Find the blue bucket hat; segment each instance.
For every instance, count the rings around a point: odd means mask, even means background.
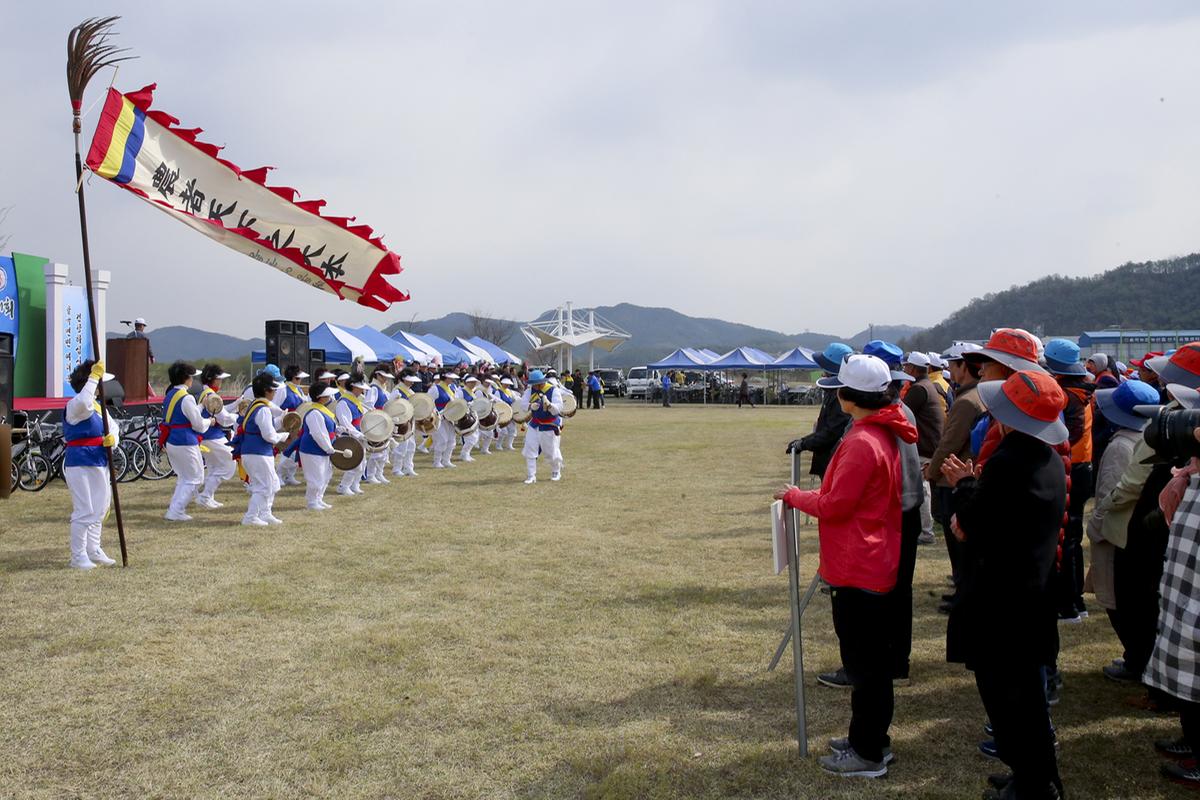
[[[280,370],[276,364],[267,364],[260,373],[263,374],[267,374],[276,379],[281,381],[283,377]]]
[[[840,371],[840,366],[845,357],[853,353],[853,349],[849,345],[839,342],[832,342],[823,351],[813,354],[813,359],[825,372],[836,375]]]
[[[898,345],[881,340],[870,340],[863,348],[863,354],[874,356],[884,361],[888,366],[891,372],[893,380],[911,382],[916,379],[901,370],[904,352]]]
[[[1134,409],[1138,406],[1158,405],[1160,401],[1159,392],[1153,387],[1139,380],[1128,380],[1114,388],[1095,391],[1096,402],[1105,419],[1122,427],[1140,431],[1148,424],[1149,419],[1136,413]]]
[[[539,384],[545,382],[546,377],[541,370],[536,369],[531,371],[528,378],[530,384]]]
[[[1077,375],[1081,376],[1087,374],[1086,367],[1080,361],[1080,349],[1077,344],[1066,339],[1052,339],[1045,345],[1044,356],[1048,370],[1053,374],[1060,375]]]

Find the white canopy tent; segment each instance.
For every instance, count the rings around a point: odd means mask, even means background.
[[[589,355],[589,371],[595,368],[594,351],[597,346],[609,353],[631,338],[630,334],[597,314],[592,309],[577,310],[568,302],[551,313],[522,327],[521,331],[531,346],[537,349],[557,349],[558,369],[573,369],[573,349],[587,344]]]

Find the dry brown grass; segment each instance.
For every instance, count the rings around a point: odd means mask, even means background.
[[[81,574],[65,568],[68,498],[62,484],[0,505],[0,795],[15,797],[379,797],[414,798],[977,797],[993,764],[975,753],[983,714],[968,673],[943,661],[944,618],[934,612],[947,570],[943,545],[922,548],[918,566],[913,687],[899,690],[893,736],[899,761],[884,781],[837,780],[796,756],[789,656],[773,675],[764,670],[787,620],[786,577],[772,576],[765,510],[771,490],[787,476],[783,443],[810,424],[814,410],[629,406],[614,404],[600,414],[581,412],[565,433],[565,482],[524,487],[518,454],[492,455],[448,474],[418,458],[419,475],[350,500],[334,496],[335,511],[310,515],[294,488],[276,504],[283,528],[238,527],[245,496],[234,486],[219,492],[227,507],[180,528],[161,521],[170,483],[123,486],[133,565]],[[1063,629],[1066,693],[1056,713],[1064,778],[1073,797],[1110,798],[1183,796],[1158,778],[1152,738],[1177,734],[1178,722],[1132,709],[1122,701],[1137,694],[1101,679],[1098,668],[1119,652],[1106,621]],[[847,725],[848,695],[817,686],[809,671],[810,725],[814,755]],[[818,595],[805,621],[809,670],[834,667],[837,659],[826,598]],[[814,533],[808,532],[805,569],[811,574]]]

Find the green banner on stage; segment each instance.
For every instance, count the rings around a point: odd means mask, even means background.
[[[19,329],[17,339],[17,352],[14,367],[14,397],[40,397],[46,395],[46,282],[44,266],[50,259],[13,252],[12,257],[16,271],[19,294]]]

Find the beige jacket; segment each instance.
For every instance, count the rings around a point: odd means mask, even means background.
[[[972,458],[971,445],[971,432],[978,417],[986,410],[978,395],[977,381],[969,384],[959,387],[945,419],[941,437],[928,466],[928,478],[939,486],[948,486],[941,474],[940,469],[943,462],[949,455],[955,454],[964,461]]]
[[[1115,545],[1123,547],[1125,542],[1125,528],[1140,490],[1133,497],[1125,516],[1125,522],[1120,529],[1120,540],[1110,539],[1105,533],[1105,521],[1111,508],[1105,502],[1117,487],[1123,477],[1133,464],[1133,457],[1138,444],[1143,439],[1140,432],[1121,427],[1113,436],[1106,448],[1098,466],[1095,491],[1096,502],[1087,523],[1087,535],[1092,542],[1108,541]],[[1145,472],[1141,474],[1140,482],[1144,483],[1149,474],[1149,465],[1138,465],[1139,471],[1144,468]],[[1111,530],[1108,534],[1116,537],[1117,530]],[[1135,473],[1133,480],[1139,479]]]
[[[1103,496],[1098,492],[1091,519],[1099,519],[1098,537],[1122,548],[1126,546],[1128,525],[1143,488],[1152,470],[1152,465],[1140,463],[1155,453],[1138,432],[1120,431],[1108,447],[1118,444],[1120,433],[1134,433],[1134,442],[1129,460],[1112,490]],[[1089,519],[1088,538],[1096,539]],[[1102,460],[1108,458],[1107,449]]]

